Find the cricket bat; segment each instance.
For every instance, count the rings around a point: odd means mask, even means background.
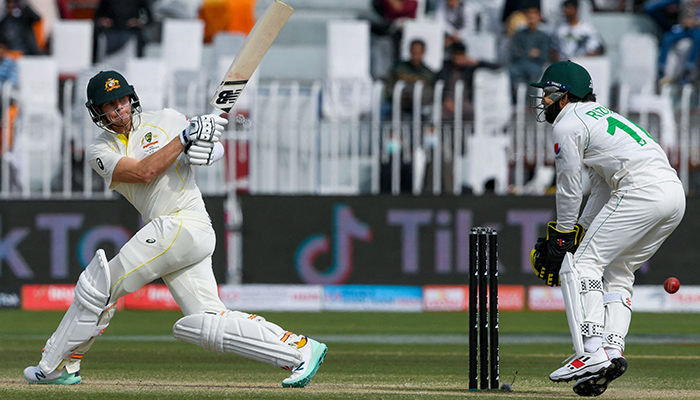
[[[215,108],[225,113],[229,112],[236,102],[248,81],[279,33],[290,17],[293,12],[293,8],[280,0],[275,0],[267,9],[261,19],[257,21],[232,63],[219,87],[210,103]]]

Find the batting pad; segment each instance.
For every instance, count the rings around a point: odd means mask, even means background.
[[[573,256],[567,252],[562,263],[560,273],[562,293],[565,305],[568,323],[572,337],[573,345],[577,358],[584,354],[583,337],[602,336],[603,332],[603,302],[602,281],[593,279],[581,279],[573,265]]]
[[[632,313],[632,306],[631,299],[625,295],[618,293],[606,293],[603,298],[605,309],[605,320],[603,338],[603,343],[606,348],[616,348],[623,354],[625,345],[625,337],[628,332]]]
[[[69,361],[74,354],[75,349],[88,341],[94,336],[101,334],[104,329],[98,326],[98,321],[105,308],[109,298],[110,280],[109,266],[104,251],[99,248],[94,257],[80,276],[75,289],[75,296],[73,302],[64,316],[57,329],[46,343],[39,366],[44,373],[53,372],[64,360]]]
[[[264,318],[239,312],[226,311],[221,313],[208,312],[186,316],[177,321],[173,328],[174,337],[178,340],[189,343],[195,344],[205,349],[221,353],[234,353],[258,361],[289,369],[297,366],[302,361],[302,355],[295,345],[291,344],[285,332],[275,324],[267,322]]]

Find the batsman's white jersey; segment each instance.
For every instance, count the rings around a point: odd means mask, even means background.
[[[157,112],[145,112],[141,114],[141,123],[138,129],[131,133],[128,140],[125,135],[104,131],[93,142],[87,150],[88,161],[94,170],[103,177],[110,187],[123,195],[141,214],[144,221],[148,222],[159,216],[167,215],[180,210],[189,210],[207,213],[199,189],[195,183],[193,171],[185,162],[185,156],[182,152],[173,164],[162,174],[147,184],[135,184],[112,182],[112,175],[119,160],[125,156],[140,160],[154,153],[174,139],[178,139],[178,135],[188,124],[186,117],[173,109],[165,109]]]
[[[685,210],[685,194],[682,185],[663,150],[648,133],[631,121],[596,102],[579,103],[567,103],[554,122],[554,134],[557,189],[556,197],[557,225],[560,230],[571,230],[577,221],[588,230],[574,257],[574,261],[581,278],[599,279],[603,276],[604,292],[619,293],[631,298],[635,271],[654,254],[681,221]],[[591,194],[579,218],[579,212],[583,196],[582,175],[585,165],[591,178]]]
[[[96,138],[87,149],[87,159],[94,170],[103,177],[109,186],[123,195],[141,214],[146,223],[109,263],[111,275],[111,301],[135,291],[154,279],[163,278],[185,315],[207,311],[220,312],[226,309],[218,296],[217,286],[211,267],[211,258],[215,245],[215,235],[199,189],[196,185],[192,168],[185,163],[185,157],[182,153],[168,168],[165,172],[148,183],[120,183],[112,180],[115,167],[122,157],[129,157],[140,160],[156,152],[173,140],[179,140],[178,134],[187,126],[187,118],[171,108],[159,111],[141,113],[141,125],[130,134],[128,139],[122,134],[105,131]]]

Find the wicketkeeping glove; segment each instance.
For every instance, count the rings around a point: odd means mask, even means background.
[[[574,229],[570,231],[560,231],[556,229],[556,221],[550,221],[547,226],[547,238],[540,237],[531,253],[530,259],[533,269],[538,277],[544,280],[545,284],[552,286],[558,286],[561,284],[559,274],[562,262],[566,252],[574,253],[584,236],[585,230],[579,223],[575,224]]]
[[[208,115],[197,116],[190,119],[187,127],[180,133],[180,139],[184,147],[186,152],[195,141],[210,142],[217,142],[223,131],[225,126],[228,124],[228,120],[212,113]]]

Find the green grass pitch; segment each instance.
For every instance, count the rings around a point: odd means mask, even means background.
[[[467,313],[261,313],[266,318],[288,329],[324,340],[330,348],[326,360],[309,386],[303,389],[284,389],[280,382],[288,375],[286,371],[229,354],[223,355],[208,352],[196,346],[175,341],[172,337],[172,325],[182,314],[178,312],[118,311],[109,328],[82,360],[82,384],[68,387],[28,385],[22,377],[22,369],[39,362],[41,347],[62,318],[62,313],[0,310],[0,399],[273,399],[428,399],[497,398],[578,399],[571,389],[573,383],[552,383],[547,377],[572,351],[564,313],[501,313],[501,382],[513,382],[513,392],[489,391],[468,391]],[[613,383],[601,398],[618,399],[700,399],[700,379],[697,371],[700,364],[700,316],[693,314],[649,314],[635,313],[625,353],[629,363],[629,371]]]

